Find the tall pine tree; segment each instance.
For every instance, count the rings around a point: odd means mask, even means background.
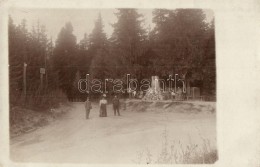
[[[55,70],[58,74],[58,78],[59,86],[67,95],[70,100],[72,100],[73,96],[73,82],[75,78],[76,70],[77,70],[75,66],[76,52],[76,47],[77,49],[76,42],[76,38],[73,34],[73,29],[72,25],[69,21],[61,30],[56,41],[56,44],[54,49],[53,64],[55,68]]]
[[[97,19],[98,20],[96,20],[94,28],[92,32],[89,37],[90,50],[91,48],[94,52],[95,53],[98,49],[102,49],[106,47],[107,43],[107,39],[106,34],[105,34],[103,29],[104,27],[102,19],[100,12]]]
[[[155,28],[152,33],[153,45],[153,49],[157,54],[160,57],[158,63],[159,61],[158,69],[163,73],[172,74],[177,74],[184,75],[188,81],[191,81],[197,84],[194,86],[198,86],[202,87],[202,83],[205,78],[203,71],[205,64],[206,47],[205,46],[206,41],[208,41],[208,31],[209,25],[205,21],[205,15],[203,11],[199,9],[182,9],[172,10],[158,9],[153,12],[154,16],[153,21],[155,24]]]
[[[8,33],[9,41],[8,39],[9,45],[9,81],[10,89],[9,87],[10,93],[10,100],[11,104],[15,103],[16,102],[18,97],[21,95],[22,91],[22,86],[23,77],[22,79],[23,73],[23,58],[20,53],[21,53],[19,49],[19,45],[18,32],[19,34],[18,28],[16,25],[15,26],[11,17],[9,17]]]
[[[95,26],[91,34],[90,35],[90,51],[93,56],[91,63],[90,69],[90,73],[93,78],[100,79],[104,80],[103,79],[107,78],[110,71],[111,70],[107,67],[113,67],[109,64],[108,57],[109,53],[108,46],[108,42],[105,34],[103,28],[104,27],[103,24],[101,14],[99,14],[97,19],[95,23]]]
[[[118,9],[117,13],[115,13],[116,16],[118,20],[114,25],[113,23],[114,31],[110,40],[113,44],[112,48],[113,54],[117,57],[119,64],[120,62],[120,67],[118,68],[121,72],[121,76],[127,74],[125,73],[130,73],[136,77],[138,76],[139,67],[138,62],[139,57],[143,54],[144,50],[144,42],[147,36],[146,35],[146,30],[142,27],[143,19],[142,15],[138,13],[136,9]]]

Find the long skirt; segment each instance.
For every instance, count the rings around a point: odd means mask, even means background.
[[[89,119],[90,109],[86,109],[86,119]]]
[[[100,109],[100,117],[107,117],[107,115],[106,104],[101,104]]]

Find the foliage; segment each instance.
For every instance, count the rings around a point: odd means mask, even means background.
[[[53,60],[53,65],[54,69],[58,74],[58,82],[59,86],[67,95],[69,99],[72,99],[73,95],[73,81],[74,81],[77,70],[76,66],[75,61],[77,58],[77,51],[76,38],[73,34],[73,29],[72,25],[69,21],[61,30],[56,41],[56,43],[53,53],[54,51]]]
[[[105,35],[103,28],[104,27],[102,19],[100,12],[99,15],[95,23],[95,26],[92,32],[89,37],[89,45],[90,49],[94,49],[92,50],[97,51],[98,49],[106,47],[107,43],[106,33]]]
[[[106,35],[101,14],[97,17],[93,31],[89,35],[84,34],[83,38],[77,43],[75,35],[73,35],[73,27],[70,22],[66,23],[64,27],[62,27],[54,46],[52,40],[47,38],[45,27],[39,23],[29,31],[26,25],[26,20],[22,20],[20,24],[15,25],[10,16],[9,23],[9,44],[10,100],[13,105],[23,98],[23,73],[24,63],[27,63],[27,86],[26,84],[27,94],[34,96],[43,96],[54,90],[59,89],[63,91],[70,100],[77,98],[81,95],[75,87],[75,82],[80,79],[85,78],[88,72],[93,78],[100,79],[110,78],[115,79],[123,79],[125,83],[127,73],[131,74],[131,76],[140,80],[144,78],[149,78],[153,75],[157,75],[161,78],[168,78],[168,75],[183,74],[191,85],[201,87],[203,94],[208,96],[215,95],[216,89],[215,39],[214,20],[210,23],[205,22],[205,15],[203,11],[199,9],[178,9],[174,10],[162,9],[155,9],[153,12],[153,21],[155,26],[152,30],[143,28],[143,16],[135,9],[119,9],[115,13],[117,20],[112,26],[114,30],[110,39]],[[40,68],[46,68],[46,74],[43,78],[43,87],[40,87]]]
[[[130,73],[135,76],[138,77],[138,60],[139,58],[143,53],[145,49],[144,45],[146,38],[146,32],[142,25],[143,20],[142,19],[142,15],[139,14],[136,9],[118,9],[118,12],[116,13],[115,14],[118,20],[115,24],[113,24],[114,31],[110,40],[112,42],[114,49],[115,47],[114,52],[116,52],[116,56],[121,60],[123,60],[123,65],[125,69],[121,72],[125,74]]]
[[[59,92],[58,81],[56,80],[57,76],[54,70],[52,55],[53,49],[52,40],[47,38],[45,27],[38,22],[36,28],[33,26],[31,31],[28,31],[26,24],[26,20],[22,20],[21,24],[17,25],[13,24],[12,18],[10,16],[9,21],[9,63],[10,103],[11,107],[21,105],[39,110],[45,109],[49,107],[54,107],[58,103],[62,101],[66,101],[67,96]],[[24,66],[26,63],[26,93],[24,89],[23,76]],[[43,84],[41,87],[40,74],[40,68],[45,68],[46,72],[42,79]],[[49,96],[52,95],[60,99],[57,101]]]
[[[214,24],[209,24],[205,22],[205,15],[203,11],[199,9],[179,9],[175,10],[157,9],[153,11],[153,21],[156,25],[150,34],[150,41],[152,50],[148,51],[157,56],[151,57],[158,64],[153,64],[155,70],[152,72],[160,76],[179,74],[186,77],[187,81],[195,84],[194,86],[198,86],[202,88],[204,94],[211,95],[215,95],[215,82],[216,78],[215,65],[215,47]],[[196,84],[202,82],[203,84]]]

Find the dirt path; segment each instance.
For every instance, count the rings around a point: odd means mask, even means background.
[[[90,119],[86,121],[83,103],[73,103],[73,110],[58,120],[38,130],[15,138],[11,140],[11,157],[13,161],[31,162],[72,163],[135,163],[139,152],[145,149],[149,149],[154,157],[158,156],[162,148],[163,139],[162,134],[166,130],[169,141],[176,140],[181,140],[182,143],[188,143],[201,144],[201,137],[208,139],[211,143],[212,147],[216,147],[216,125],[215,114],[207,114],[203,113],[197,114],[192,114],[174,113],[159,111],[145,112],[121,111],[122,116],[113,116],[112,105],[108,106],[108,117],[104,118],[98,117],[98,106],[95,104],[90,114]]]

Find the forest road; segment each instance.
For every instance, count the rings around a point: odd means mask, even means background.
[[[212,147],[216,147],[216,117],[215,113],[211,114],[207,113],[188,113],[165,112],[162,110],[142,112],[129,111],[128,109],[121,111],[121,116],[114,116],[112,106],[108,104],[108,117],[99,117],[99,109],[98,104],[93,104],[93,108],[90,113],[90,119],[85,120],[85,110],[83,102],[73,103],[72,110],[61,118],[37,130],[11,139],[10,144],[10,154],[12,161],[19,162],[63,163],[95,163],[99,164],[104,163],[137,163],[139,153],[149,150],[155,160],[161,152],[165,138],[169,143],[172,141],[180,141],[183,145],[191,143],[201,145],[202,143],[202,138],[208,139]],[[163,136],[166,131],[167,137]]]

